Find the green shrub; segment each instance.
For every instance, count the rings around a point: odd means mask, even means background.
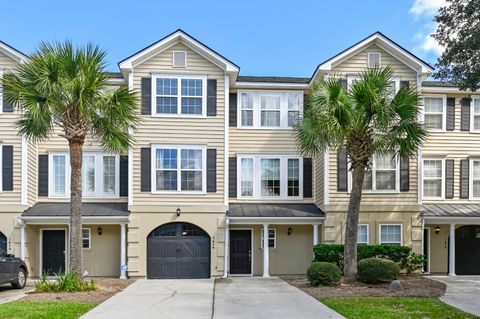
[[[357,263],[358,271],[357,275],[359,280],[365,283],[377,283],[387,281],[395,280],[398,276],[400,269],[397,263],[390,260],[378,258],[369,258],[361,260]]]
[[[408,258],[408,262],[405,269],[408,275],[409,274],[410,274],[417,271],[422,269],[424,266],[426,260],[425,256],[420,254],[416,254],[412,252],[409,256]]]
[[[341,272],[339,268],[336,264],[332,263],[324,262],[313,262],[310,266],[307,271],[307,278],[311,286],[320,286],[318,285],[327,286],[331,286],[336,285],[340,282],[341,276]]]
[[[73,292],[92,291],[96,290],[96,286],[93,280],[88,281],[84,280],[75,273],[73,272],[62,274],[56,274],[56,279],[50,280],[46,274],[43,274],[39,281],[35,282],[35,288],[37,292]]]

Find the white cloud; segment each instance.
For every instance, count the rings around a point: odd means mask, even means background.
[[[414,4],[410,9],[410,13],[422,23],[419,27],[420,31],[415,35],[415,39],[419,42],[418,49],[420,51],[424,54],[432,53],[438,56],[443,52],[443,48],[430,36],[435,31],[437,27],[436,23],[432,21],[434,16],[435,16],[440,8],[446,5],[446,0],[415,0]]]
[[[442,7],[446,5],[446,0],[415,0],[414,4],[410,10],[410,12],[416,16],[420,16],[424,15],[428,17],[433,17],[437,12],[440,7]]]

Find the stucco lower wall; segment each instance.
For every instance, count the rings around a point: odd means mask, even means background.
[[[430,254],[429,258],[430,266],[430,273],[435,274],[446,274],[448,270],[448,251],[449,243],[448,245],[449,237],[449,225],[439,225],[440,229],[438,234],[435,233],[435,229],[437,225],[425,225],[425,228],[430,228]]]
[[[400,212],[368,212],[362,211],[359,217],[359,224],[369,224],[369,244],[380,244],[379,224],[403,224],[403,245],[411,246],[414,252],[418,253],[422,253],[422,225],[419,212],[412,211]],[[325,226],[323,230],[323,242],[332,243],[344,243],[345,238],[346,212],[328,212],[327,210],[326,215]]]
[[[270,275],[286,275],[305,274],[313,258],[313,225],[273,225],[268,227],[276,229],[276,247],[269,250],[269,271]],[[262,225],[231,225],[229,229],[236,229],[240,228],[253,230],[252,254],[253,262],[253,275],[258,276],[263,275],[263,250],[261,247],[261,233]],[[292,229],[291,234],[288,235],[288,227]]]
[[[13,254],[20,257],[20,246],[16,243],[19,238],[19,235],[17,223],[17,218],[22,214],[18,213],[10,213],[0,212],[0,232],[6,236],[7,240],[7,253]]]
[[[224,233],[225,213],[182,213],[178,218],[174,210],[170,213],[138,213],[132,212],[130,215],[130,222],[128,226],[128,274],[132,277],[146,277],[147,271],[147,237],[153,229],[164,224],[174,222],[185,222],[193,224],[203,229],[209,234],[211,241],[211,277],[217,277],[223,275],[224,255]]]

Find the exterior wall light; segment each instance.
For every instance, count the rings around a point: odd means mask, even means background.
[[[292,228],[290,226],[287,231],[288,236],[290,236],[292,232]]]
[[[99,236],[102,235],[103,230],[102,227],[98,227],[97,230],[97,232]]]
[[[180,208],[177,208],[176,212],[176,216],[179,217],[181,215],[181,211]]]
[[[440,226],[438,224],[435,228],[435,234],[439,234],[440,230]]]

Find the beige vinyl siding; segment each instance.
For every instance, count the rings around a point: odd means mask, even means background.
[[[142,121],[138,129],[135,133],[136,144],[133,150],[133,199],[134,205],[149,205],[154,209],[159,205],[178,205],[179,201],[183,205],[223,205],[224,195],[224,141],[225,127],[224,123],[225,109],[225,72],[183,44],[179,43],[149,59],[133,69],[133,86],[136,91],[141,92],[141,78],[149,77],[154,73],[184,74],[189,71],[196,75],[205,74],[208,79],[217,79],[217,115],[213,117],[205,117],[199,118],[183,116],[173,117],[159,117],[142,115]],[[149,192],[141,192],[140,152],[141,148],[150,147],[152,144],[185,144],[189,145],[202,144],[217,150],[217,192],[200,195],[188,194],[153,194]],[[187,68],[172,68],[172,53],[175,49],[187,51]]]
[[[325,180],[324,175],[324,165],[326,165],[323,154],[318,154],[320,155],[315,156],[313,161],[315,169],[313,184],[314,190],[313,188],[314,200],[316,205],[319,206],[324,204],[324,186]]]
[[[20,117],[20,115],[17,111],[5,113],[0,108],[0,145],[13,145],[13,191],[6,191],[0,192],[0,211],[2,211],[2,206],[21,205],[21,136],[17,134],[18,130],[16,124]],[[18,63],[6,55],[0,52],[0,68],[5,72],[10,71],[17,67]],[[3,108],[3,101],[0,101],[0,106]],[[0,90],[2,90],[1,79],[0,80]]]
[[[428,203],[432,202],[441,203],[480,203],[480,199],[460,199],[460,160],[470,158],[468,157],[480,158],[480,132],[461,131],[461,107],[460,100],[465,94],[437,93],[430,93],[426,91],[422,93],[427,95],[439,94],[439,96],[455,97],[455,131],[433,132],[429,132],[429,136],[422,149],[422,158],[437,157],[448,159],[454,159],[454,199],[444,199],[423,201],[423,203]]]
[[[27,159],[27,201],[29,206],[31,206],[37,201],[38,187],[37,182],[38,184],[38,166],[37,145],[31,141],[27,141],[28,154]]]

